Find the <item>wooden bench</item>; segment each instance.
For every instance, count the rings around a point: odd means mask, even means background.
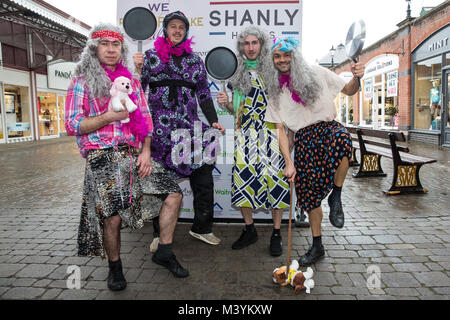
[[[403,132],[377,130],[351,127],[345,127],[352,135],[356,135],[357,140],[353,139],[354,154],[356,149],[360,149],[360,160],[358,172],[354,173],[353,177],[357,178],[364,177],[382,177],[386,176],[381,167],[381,157],[384,156],[393,159],[393,181],[390,189],[384,192],[388,195],[425,193],[429,192],[422,187],[419,176],[420,168],[425,164],[437,162],[435,159],[428,158],[410,154],[408,147],[397,146],[397,142],[407,142]],[[377,141],[365,139],[364,137],[370,137],[379,139]],[[385,143],[388,139],[389,144]]]

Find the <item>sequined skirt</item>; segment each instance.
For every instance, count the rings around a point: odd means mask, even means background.
[[[79,231],[78,236],[78,256],[98,256],[105,257],[105,251],[103,245],[103,233],[104,219],[114,216],[119,215],[122,221],[122,227],[130,227],[135,230],[143,227],[144,223],[142,216],[142,210],[143,192],[136,165],[139,150],[125,145],[114,149],[90,150],[87,155]]]

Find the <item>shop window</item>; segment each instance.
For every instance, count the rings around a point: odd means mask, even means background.
[[[5,85],[4,99],[5,103],[4,105],[5,111],[7,135],[8,139],[27,137],[31,137],[31,118],[29,102],[28,87]]]
[[[39,122],[40,136],[45,137],[59,135],[58,124],[58,111],[56,98],[56,94],[43,92],[38,92],[38,100]]]
[[[415,99],[414,118],[414,129],[431,130],[439,130],[441,120],[440,116],[441,112],[441,95],[442,89],[441,85],[442,67],[442,56],[438,56],[415,64],[415,91],[414,95]]]

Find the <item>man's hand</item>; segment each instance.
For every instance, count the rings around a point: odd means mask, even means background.
[[[106,112],[105,115],[106,119],[107,118],[109,123],[111,123],[117,121],[121,121],[126,119],[129,118],[129,112],[126,110],[115,112],[115,111],[111,109]]]
[[[141,74],[144,64],[144,53],[140,52],[138,52],[133,55],[133,60],[135,67],[137,73]]]
[[[295,183],[296,171],[295,167],[292,162],[288,162],[290,163],[286,163],[285,169],[283,171],[283,175],[287,178],[290,183]]]
[[[351,65],[351,70],[352,74],[356,77],[361,78],[364,76],[365,71],[365,67],[362,63],[358,62],[359,63],[352,62]]]
[[[224,92],[219,92],[217,96],[217,100],[220,105],[225,105],[229,104],[229,101],[228,94]]]
[[[225,132],[225,128],[219,123],[216,122],[212,124],[212,127],[219,130],[222,134]]]
[[[144,178],[151,175],[152,172],[151,159],[150,151],[144,149],[138,157],[137,164],[136,164],[139,168],[139,169],[138,173],[141,178]]]

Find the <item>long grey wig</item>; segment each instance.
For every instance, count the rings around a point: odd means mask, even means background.
[[[322,89],[318,77],[311,66],[306,62],[298,48],[291,50],[291,66],[290,75],[291,79],[289,88],[291,92],[296,92],[306,105],[309,105],[315,102],[318,98]],[[279,97],[282,91],[279,85],[279,81],[280,73],[277,71],[271,75],[272,81],[270,82],[272,85],[268,87],[269,96],[275,105],[279,105]],[[273,51],[271,56],[273,59]]]
[[[93,96],[99,98],[110,97],[109,91],[112,84],[110,79],[101,65],[97,56],[97,50],[100,39],[92,39],[92,34],[98,31],[105,30],[113,31],[120,33],[124,38],[124,35],[120,28],[111,24],[101,23],[91,29],[88,40],[84,49],[80,57],[80,61],[77,63],[75,71],[75,77],[80,77],[84,78],[86,85]],[[127,60],[128,50],[126,43],[122,43],[121,59],[124,66],[128,66]]]
[[[238,35],[237,49],[239,54],[237,58],[238,62],[237,71],[230,81],[234,90],[238,89],[244,94],[248,94],[251,90],[251,79],[246,69],[244,49],[244,41],[246,37],[253,35],[259,39],[261,47],[261,52],[259,58],[260,63],[255,71],[261,76],[264,81],[266,88],[273,86],[274,79],[273,74],[277,72],[273,64],[271,51],[270,50],[270,40],[268,34],[260,28],[256,26],[248,26]]]

